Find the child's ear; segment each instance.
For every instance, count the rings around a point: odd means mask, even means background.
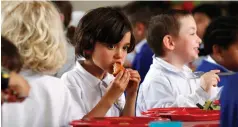
[[[222,60],[222,56],[223,50],[220,46],[216,45],[214,45],[212,46],[212,50],[213,54],[212,52],[213,56],[217,59],[215,60],[221,61]]]
[[[137,35],[142,36],[145,34],[145,27],[143,23],[139,22],[138,21],[135,25],[135,28],[134,28]]]
[[[60,18],[63,23],[65,19],[65,18],[63,14],[61,12],[60,14]]]
[[[165,37],[164,35],[163,42],[163,43],[165,47],[166,48],[170,50],[174,50],[175,46],[175,44],[173,40],[171,35],[166,35]]]

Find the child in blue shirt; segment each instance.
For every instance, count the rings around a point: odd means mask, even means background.
[[[236,17],[220,17],[212,22],[208,27],[206,32],[204,36],[204,42],[205,50],[208,55],[202,62],[200,66],[198,66],[197,71],[202,71],[207,72],[211,70],[216,69],[220,70],[222,72],[232,72],[230,71],[237,72],[238,70],[238,18]],[[221,82],[217,85],[219,86],[223,86],[228,83],[227,82],[228,78],[227,76],[220,76],[221,80]]]

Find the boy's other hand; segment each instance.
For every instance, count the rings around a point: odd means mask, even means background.
[[[138,72],[138,71],[130,69],[126,69],[129,71],[130,75],[130,80],[128,85],[126,89],[126,95],[129,96],[134,96],[135,95],[136,96],[137,95],[137,91],[139,86],[139,84],[141,80],[140,76]]]
[[[219,76],[216,74],[220,72],[220,70],[210,70],[212,71],[208,72],[201,76],[201,87],[207,92],[209,92],[212,87],[216,87],[218,83],[220,80]]]

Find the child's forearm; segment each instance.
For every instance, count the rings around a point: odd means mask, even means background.
[[[132,96],[127,96],[126,99],[126,103],[122,113],[122,116],[135,116],[135,103],[137,94],[136,94]]]
[[[106,94],[91,111],[83,117],[84,120],[84,118],[99,117],[104,117],[108,111],[112,106],[116,99],[112,98],[113,97],[108,95],[110,94]]]

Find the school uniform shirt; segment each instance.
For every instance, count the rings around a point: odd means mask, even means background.
[[[76,103],[72,99],[68,89],[63,83],[63,81],[57,78],[50,76],[39,74],[29,70],[27,70],[20,73],[28,82],[30,86],[30,93],[28,97],[24,101],[20,103],[4,103],[2,106],[2,126],[5,127],[54,127],[69,126],[69,122],[76,119],[79,119],[80,111],[76,107]]]
[[[72,95],[72,96],[78,104],[78,108],[80,108],[82,112],[81,113],[81,118],[85,115],[87,114],[94,108],[104,95],[106,93],[107,89],[112,81],[114,80],[114,76],[108,73],[105,77],[101,80],[97,78],[83,68],[80,63],[84,61],[78,61],[74,69],[64,74],[61,79],[62,79],[69,89]],[[122,94],[115,104],[110,108],[106,114],[106,116],[120,116],[120,115],[125,104],[125,98],[124,94]]]
[[[135,48],[136,54],[136,55],[133,61],[132,66],[133,69],[138,71],[140,75],[141,79],[141,82],[143,82],[144,78],[148,71],[153,60],[152,59],[153,54],[154,54],[153,52],[146,41],[145,39],[144,41],[138,44],[138,45],[142,43],[143,45],[139,47]]]
[[[133,62],[135,58],[137,53],[139,53],[142,47],[146,42],[146,39],[144,39],[138,43],[135,47],[135,50],[132,52],[128,53],[128,55],[126,57],[126,61],[127,61],[131,64],[133,64]]]
[[[220,100],[221,108],[220,126],[223,127],[238,127],[238,91],[237,93],[238,87],[238,73],[235,74],[230,76],[228,82],[228,84],[224,86],[221,96]]]
[[[196,107],[196,104],[199,103],[202,105],[204,104],[206,100],[216,98],[216,94],[220,91],[216,87],[212,88],[209,94],[202,89],[200,85],[200,79],[198,78],[194,79],[192,71],[187,66],[183,66],[183,68],[179,69],[167,62],[158,57],[153,57],[153,63],[150,68],[144,80],[139,89],[136,108],[136,116],[140,116],[142,112],[152,108],[176,107]]]

